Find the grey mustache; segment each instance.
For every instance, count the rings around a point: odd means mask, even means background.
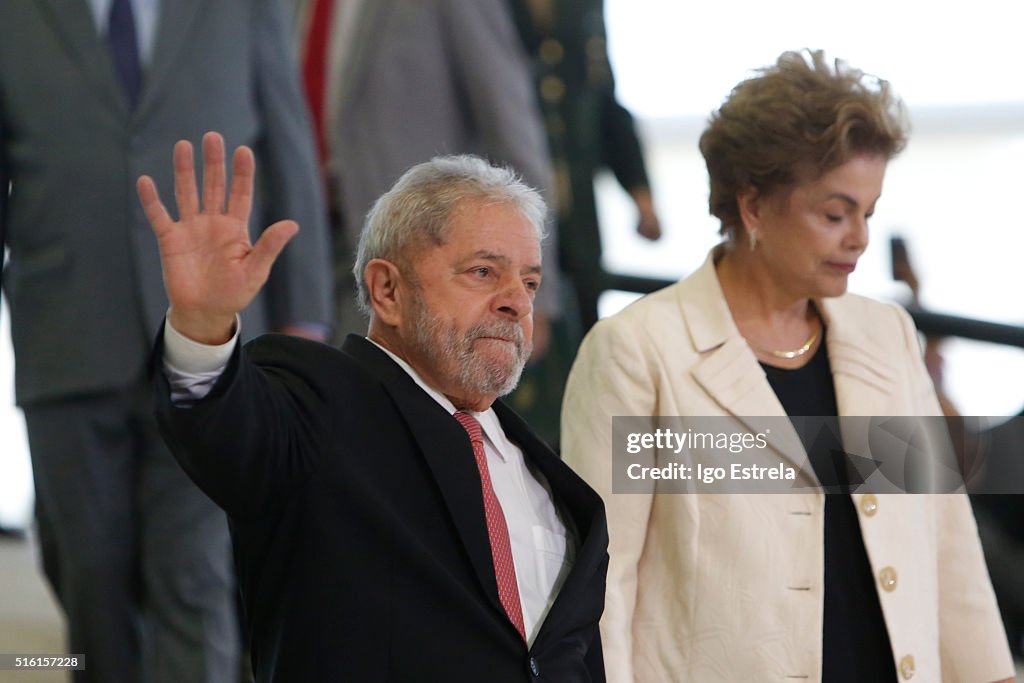
[[[522,346],[526,340],[521,326],[511,323],[494,323],[474,326],[467,331],[466,338],[472,340],[484,337],[498,337],[511,340],[518,346]]]

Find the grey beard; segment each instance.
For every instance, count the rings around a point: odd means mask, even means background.
[[[485,395],[503,396],[512,392],[517,385],[532,350],[532,342],[525,341],[522,327],[516,323],[505,321],[496,321],[473,326],[460,339],[452,327],[445,327],[440,319],[427,309],[422,300],[417,296],[417,308],[414,333],[418,347],[441,361],[451,373],[460,386]],[[504,366],[489,364],[478,354],[473,351],[473,343],[477,338],[494,336],[513,339],[515,348],[515,358],[512,364]]]

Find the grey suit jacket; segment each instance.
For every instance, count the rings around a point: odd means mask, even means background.
[[[276,0],[166,0],[162,2],[154,49],[137,108],[130,110],[85,0],[7,0],[0,4],[0,189],[0,235],[11,253],[2,284],[10,305],[19,403],[120,387],[143,377],[146,358],[167,306],[156,243],[135,195],[134,182],[141,173],[154,176],[165,204],[173,207],[172,146],[181,137],[197,143],[206,130],[222,131],[228,146],[251,145],[256,153],[258,182],[254,230],[286,217],[298,220],[302,231],[284,251],[263,294],[243,315],[243,330],[250,336],[268,327],[297,322],[330,322],[329,252],[320,188],[306,110],[299,90],[288,18]]]
[[[510,12],[503,0],[363,0],[351,44],[342,47],[341,67],[331,74],[340,80],[328,87],[334,98],[328,105],[328,135],[331,152],[330,169],[350,246],[355,247],[367,211],[407,168],[441,154],[475,153],[493,162],[509,165],[551,200],[552,174],[546,139],[534,92],[527,57],[516,32]],[[541,290],[541,302],[550,302],[557,261],[553,238],[544,241],[545,285]],[[300,15],[310,0],[298,0]]]

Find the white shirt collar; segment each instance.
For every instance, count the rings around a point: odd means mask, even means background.
[[[507,458],[507,454],[510,443],[493,408],[489,406],[487,410],[479,412],[468,410],[462,410],[477,419],[481,426],[485,436],[494,451],[504,462]],[[403,369],[414,381],[423,390],[449,413],[453,415],[459,410],[448,397],[426,383],[416,370],[403,359],[369,337],[365,338],[383,351]]]

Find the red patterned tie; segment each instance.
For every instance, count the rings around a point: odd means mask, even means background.
[[[306,94],[315,129],[317,146],[320,162],[324,165],[327,155],[325,130],[326,84],[328,45],[335,0],[314,0],[303,52],[303,77]]]
[[[481,425],[474,417],[460,410],[453,415],[469,434],[481,481],[484,505],[495,573],[500,601],[512,623],[526,642],[526,637],[518,586],[506,521],[499,501],[493,489],[486,458]]]

